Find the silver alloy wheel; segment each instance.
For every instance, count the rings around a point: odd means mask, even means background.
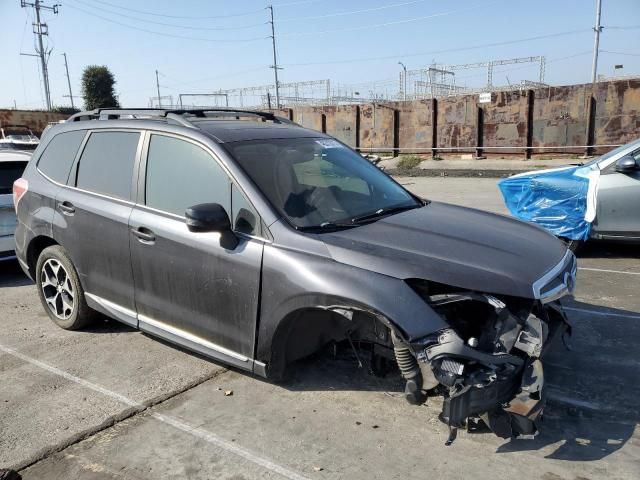
[[[59,261],[54,258],[50,258],[42,265],[41,287],[45,300],[49,308],[56,317],[63,320],[67,320],[73,313],[74,309],[74,292],[70,277],[68,273]]]

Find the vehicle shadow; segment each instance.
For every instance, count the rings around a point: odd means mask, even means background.
[[[100,334],[134,333],[139,333],[139,330],[135,328],[100,314],[98,314],[96,320],[89,325],[77,331],[81,333]]]
[[[541,433],[532,441],[513,440],[501,446],[497,452],[531,451],[556,446],[547,458],[575,461],[590,461],[602,459],[622,448],[634,434],[640,421],[638,402],[640,395],[637,373],[640,366],[640,354],[637,349],[637,344],[640,339],[639,313],[620,309],[607,308],[573,300],[568,306],[567,314],[572,325],[573,334],[569,342],[570,351],[559,341],[555,342],[545,359],[545,382],[547,387],[548,401]]]
[[[579,248],[576,255],[579,259],[600,258],[636,258],[640,259],[640,249],[637,244],[623,243],[604,241],[598,241],[594,240],[586,243]]]
[[[0,262],[0,288],[14,287],[18,287],[33,284],[33,283],[24,273],[16,260],[9,260]]]

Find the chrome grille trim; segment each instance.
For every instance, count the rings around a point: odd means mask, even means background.
[[[538,299],[545,303],[553,301],[566,295],[572,293],[575,286],[575,282],[577,270],[577,264],[576,259],[573,253],[567,250],[566,254],[559,263],[532,284],[533,294],[534,298]],[[558,286],[547,292],[542,293],[544,287],[563,273],[563,279]]]

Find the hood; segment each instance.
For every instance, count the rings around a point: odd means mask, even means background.
[[[532,284],[559,263],[566,253],[566,248],[561,242],[540,228],[508,217],[477,210],[435,202],[424,207],[389,216],[369,224],[320,236],[333,259],[339,262],[401,279],[418,278],[467,289],[534,299]]]

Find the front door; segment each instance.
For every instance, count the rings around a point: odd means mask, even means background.
[[[602,171],[598,185],[596,221],[593,228],[599,234],[612,237],[626,237],[635,238],[640,237],[640,169],[627,173],[620,173],[615,171],[615,162]],[[631,153],[636,159],[636,163],[640,166],[640,149]]]
[[[224,248],[220,243],[220,233],[196,233],[188,231],[183,214],[188,207],[202,203],[220,203],[232,217],[238,217],[232,206],[232,196],[237,199],[237,188],[218,161],[203,146],[179,137],[153,133],[149,137],[146,167],[141,169],[139,183],[145,189],[130,217],[130,236],[136,305],[140,328],[202,353],[248,369],[252,367],[263,245],[259,237],[260,221],[243,196],[241,201],[236,201],[236,210],[244,202],[242,226],[253,225],[255,231],[238,232],[239,244],[233,249]]]

